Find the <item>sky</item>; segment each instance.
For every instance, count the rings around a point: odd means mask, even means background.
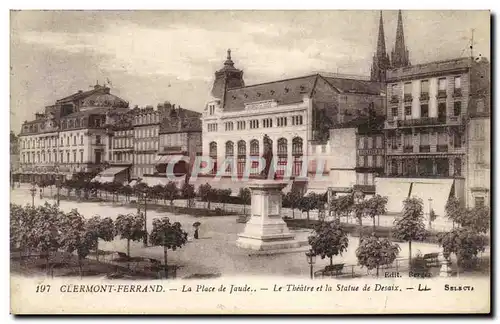
[[[17,134],[23,121],[34,119],[34,113],[41,111],[56,100],[81,90],[87,90],[97,83],[111,81],[111,92],[129,102],[131,106],[157,105],[167,100],[184,108],[202,111],[209,96],[215,72],[223,66],[227,49],[231,49],[235,67],[244,70],[244,80],[247,85],[303,75],[319,71],[368,76],[377,42],[379,11],[253,11],[12,11],[10,41],[10,126]],[[474,28],[474,53],[490,58],[490,17],[488,11],[408,11],[402,11],[405,37],[412,64],[468,56],[471,35]],[[398,11],[383,11],[386,47],[389,52],[394,48]]]

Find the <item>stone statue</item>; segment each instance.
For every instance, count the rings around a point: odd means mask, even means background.
[[[269,138],[267,134],[265,134],[263,140],[263,153],[262,158],[263,158],[265,162],[265,166],[261,173],[260,174],[260,178],[262,178],[267,179],[271,169],[272,165],[273,156],[272,147],[272,142],[270,138]]]

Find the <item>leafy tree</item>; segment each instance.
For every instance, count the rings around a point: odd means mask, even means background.
[[[372,218],[373,224],[373,234],[375,231],[376,226],[375,222],[375,218],[378,217],[378,221],[380,224],[380,215],[384,215],[387,211],[386,206],[388,201],[387,197],[383,197],[379,195],[375,195],[369,199],[365,202],[365,207],[364,211],[366,215],[367,216],[371,218]]]
[[[49,272],[49,263],[50,253],[59,249],[61,245],[60,243],[61,233],[60,228],[61,220],[64,215],[56,205],[51,205],[47,203],[42,206],[38,206],[33,213],[36,218],[33,230],[29,232],[29,245],[34,248],[40,250],[46,259],[47,268],[47,272]]]
[[[250,204],[251,202],[251,190],[248,188],[240,188],[238,195],[238,196],[243,204],[244,208],[243,212],[246,216],[246,206]]]
[[[139,241],[145,236],[144,229],[144,218],[141,214],[136,215],[130,214],[120,214],[115,221],[115,234],[120,235],[121,239],[127,239],[127,255],[130,259],[130,241]]]
[[[368,270],[377,269],[377,278],[379,275],[379,267],[385,265],[393,263],[400,252],[400,248],[398,244],[393,244],[388,238],[379,238],[372,234],[373,235],[362,238],[358,247],[356,250],[356,256],[360,265],[367,268]]]
[[[92,234],[95,239],[96,260],[99,260],[99,251],[98,247],[99,239],[109,242],[113,241],[115,234],[115,230],[114,226],[113,221],[109,216],[103,219],[100,216],[96,215],[88,220],[87,225],[87,230]]]
[[[223,204],[222,209],[224,212],[225,208],[225,204],[229,201],[229,197],[230,197],[232,193],[231,189],[219,189],[221,190],[217,190],[217,192],[218,200]]]
[[[186,199],[186,207],[190,207],[192,204],[193,199],[197,196],[196,195],[195,190],[193,185],[188,183],[189,182],[185,182],[182,187],[181,192],[183,200],[184,199]]]
[[[330,258],[330,266],[333,266],[333,256],[342,255],[343,252],[347,250],[348,244],[348,238],[347,233],[341,225],[340,220],[336,220],[329,222],[320,222],[315,227],[313,235],[308,237],[308,241],[315,255],[319,255],[323,259],[326,257]]]
[[[490,228],[490,220],[491,216],[489,207],[483,206],[477,206],[467,211],[467,215],[460,224],[463,227],[467,227],[476,232],[481,233],[487,233]]]
[[[296,187],[292,188],[286,195],[286,199],[288,207],[292,209],[292,218],[295,218],[294,213],[295,209],[300,209],[300,200],[303,196],[301,190]]]
[[[174,209],[174,200],[178,198],[178,190],[177,185],[175,182],[171,181],[165,186],[165,196],[170,202],[171,210],[173,213]]]
[[[453,228],[455,224],[456,223],[461,224],[465,216],[465,209],[461,204],[457,197],[450,197],[445,207],[445,211],[446,217],[452,220],[453,222]]]
[[[208,207],[207,205],[206,208],[210,209],[210,201],[209,199],[211,194],[212,188],[207,182],[206,184],[198,186],[198,195],[202,201],[204,201],[208,203]]]
[[[307,214],[307,221],[309,224],[310,218],[310,211],[314,209],[316,205],[316,202],[314,201],[314,197],[310,195],[308,195],[300,198],[298,204],[298,208],[299,208],[301,212],[306,212]]]
[[[152,196],[155,200],[156,201],[163,196],[166,200],[166,196],[163,195],[164,191],[166,190],[162,185],[158,184],[151,188]]]
[[[487,244],[487,238],[485,235],[481,234],[469,227],[455,228],[451,231],[440,235],[439,239],[439,243],[443,248],[443,253],[448,255],[454,253],[457,257],[457,263],[459,267],[467,269],[474,267],[477,261],[477,254],[484,251]]]
[[[85,218],[75,209],[73,210],[63,216],[61,224],[60,245],[65,248],[67,252],[72,253],[76,251],[78,259],[78,264],[81,276],[83,272],[82,265],[83,258],[84,260],[93,248],[94,250],[97,240],[97,238],[94,233],[88,230]]]
[[[404,204],[402,217],[399,217],[394,220],[393,234],[395,238],[409,242],[409,260],[411,264],[412,253],[411,246],[412,241],[417,240],[422,240],[426,235],[423,213],[423,201],[419,198],[412,197],[405,199]]]
[[[163,246],[164,250],[165,276],[168,279],[168,272],[167,255],[168,249],[175,251],[176,249],[181,247],[186,244],[187,240],[187,232],[183,231],[180,223],[178,222],[170,223],[169,217],[164,217],[160,219],[156,218],[153,221],[153,229],[150,236],[150,240],[153,245],[159,246]]]
[[[347,218],[347,222],[349,222],[348,220],[349,216],[352,211],[354,207],[354,202],[352,193],[338,197],[332,204],[334,209],[334,211],[337,216],[339,220],[343,216]]]

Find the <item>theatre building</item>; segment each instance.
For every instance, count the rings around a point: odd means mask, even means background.
[[[276,172],[276,178],[283,178],[286,172],[291,175],[291,180],[304,181],[314,187],[322,187],[325,192],[328,186],[328,180],[322,184],[312,184],[315,180],[315,173],[319,170],[328,177],[329,170],[328,161],[321,161],[319,166],[317,156],[328,158],[330,154],[329,141],[330,128],[337,122],[355,119],[360,112],[372,107],[380,114],[384,113],[381,83],[350,77],[327,74],[315,74],[254,85],[245,85],[243,78],[243,71],[236,68],[229,52],[222,68],[216,72],[211,94],[213,98],[207,104],[203,114],[203,153],[215,161],[211,174],[219,172],[229,177],[234,174],[242,176],[248,167],[251,175],[258,173],[255,169],[257,162],[249,162],[252,157],[260,157],[263,153],[263,139],[266,134],[270,139],[276,164],[283,169]],[[233,161],[227,165],[221,166],[223,160]]]
[[[384,129],[386,137],[386,150],[385,177],[378,178],[376,182],[376,193],[389,197],[388,212],[400,212],[406,197],[415,196],[424,200],[424,213],[429,213],[431,209],[439,216],[444,216],[444,209],[449,197],[453,195],[466,204],[466,183],[468,178],[472,176],[468,171],[468,162],[471,157],[469,150],[468,131],[471,90],[486,83],[473,71],[487,63],[479,63],[467,58],[454,59],[387,70],[387,118]]]

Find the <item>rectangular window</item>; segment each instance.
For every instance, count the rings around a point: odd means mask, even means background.
[[[484,152],[482,147],[476,147],[474,150],[475,159],[476,163],[483,163],[484,161]]]
[[[368,136],[367,139],[367,149],[372,149],[373,147],[373,138],[372,136]]]
[[[471,126],[474,125],[474,126],[470,128],[473,128],[473,138],[476,140],[483,140],[484,138],[484,131],[483,126],[481,123],[477,123],[475,124],[471,124]]]
[[[422,104],[421,107],[421,118],[424,118],[429,117],[429,111],[428,104]]]
[[[368,156],[367,157],[367,166],[369,167],[373,167],[373,157],[374,156],[370,155]]]
[[[384,162],[383,157],[382,155],[377,155],[376,158],[376,166],[379,167],[379,168],[384,166]]]
[[[362,185],[366,184],[364,182],[364,174],[362,173],[356,173],[356,181],[358,185]]]
[[[397,85],[398,84],[392,84],[391,87],[391,95],[394,96],[398,96]]]
[[[404,94],[407,95],[411,95],[412,91],[412,83],[410,82],[404,84]]]
[[[412,134],[404,134],[404,146],[407,147],[412,147],[413,145],[412,138]]]
[[[429,138],[429,133],[423,132],[420,135],[420,143],[421,147],[423,145],[425,146],[430,145]]]
[[[453,140],[455,149],[456,148],[460,148],[462,145],[462,135],[460,133],[456,132],[454,134]]]
[[[364,143],[365,145],[365,137],[363,136],[359,136],[358,139],[358,147],[359,149],[363,149],[365,148]]]
[[[406,107],[405,105],[405,117],[409,118],[407,117],[411,118],[412,113],[412,109],[411,105],[407,105]]]
[[[438,90],[441,91],[446,91],[446,78],[440,78],[438,81]]]
[[[483,197],[475,197],[474,200],[475,207],[484,207],[485,203],[485,198]]]
[[[80,162],[83,163],[83,153],[85,152],[81,151],[80,152]]]
[[[461,89],[461,78],[460,76],[456,76],[454,79],[454,88],[457,89]]]
[[[428,94],[429,90],[429,81],[427,80],[422,80],[421,83],[421,94]]]
[[[461,101],[455,101],[454,104],[454,116],[459,116],[461,113]]]
[[[398,107],[392,107],[391,110],[392,115],[393,119],[397,118],[398,116]]]
[[[379,135],[380,136],[376,136],[376,148],[383,148],[383,137]]]
[[[364,161],[364,156],[362,156],[358,155],[358,161],[357,165],[360,167],[364,167],[365,166]]]

